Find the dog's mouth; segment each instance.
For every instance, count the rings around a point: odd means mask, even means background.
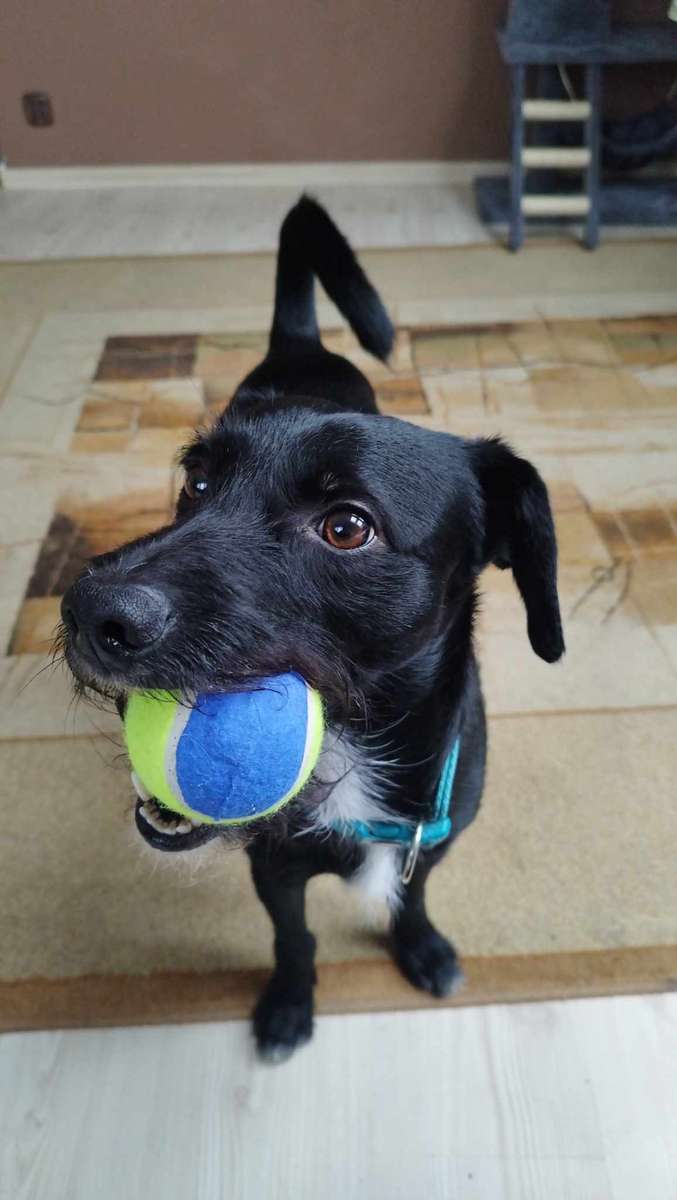
[[[152,797],[142,793],[137,795],[135,818],[137,830],[148,844],[154,849],[166,852],[179,852],[195,849],[220,835],[219,829],[212,825],[193,822],[181,814],[174,813]],[[142,791],[134,781],[138,792]]]
[[[125,695],[132,688],[140,689],[144,687],[170,690],[171,685],[156,682],[157,673],[153,672],[147,680],[145,673],[133,659],[128,663],[118,662],[114,668],[107,669],[99,662],[85,655],[70,638],[64,636],[63,643],[65,661],[75,680],[76,688],[90,697],[99,697],[105,700],[114,700]]]

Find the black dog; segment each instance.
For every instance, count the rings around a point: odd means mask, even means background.
[[[268,355],[243,383],[214,427],[196,438],[183,454],[185,481],[172,525],[95,560],[65,596],[62,608],[67,659],[80,683],[115,697],[122,710],[125,689],[155,687],[188,693],[231,690],[292,668],[323,696],[329,731],[318,767],[302,793],[278,814],[233,836],[199,824],[187,829],[158,805],[138,803],[135,820],[143,837],[160,851],[188,850],[217,835],[246,844],[256,889],[274,924],[276,968],[253,1016],[261,1053],[279,1060],[308,1038],[312,1030],[315,942],[303,915],[305,885],[317,873],[330,872],[380,887],[390,903],[393,956],[410,982],[437,996],[448,994],[461,979],[455,951],[427,918],[424,896],[426,876],[477,813],[483,786],[486,742],[484,710],[473,646],[477,578],[488,563],[511,568],[526,608],[529,639],[535,652],[552,663],[564,650],[556,586],[556,542],[546,488],[535,469],[498,440],[463,440],[378,414],[371,385],[352,364],[322,347],[315,314],[314,276],[318,277],[368,351],[386,360],[394,333],[381,301],[340,233],[320,206],[305,197],[290,211],[281,228],[274,314]],[[451,832],[439,810],[440,777],[453,775],[453,755],[458,755],[451,801]],[[365,825],[384,840],[364,840]]]

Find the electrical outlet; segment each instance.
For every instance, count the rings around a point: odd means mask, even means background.
[[[45,92],[25,92],[22,97],[22,106],[24,115],[28,124],[35,127],[46,127],[54,124],[54,115],[52,103],[49,95]]]

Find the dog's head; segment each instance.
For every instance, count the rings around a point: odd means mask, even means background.
[[[296,669],[323,693],[330,711],[372,691],[449,631],[480,570],[489,562],[512,569],[526,608],[528,633],[534,651],[549,662],[561,657],[563,646],[556,587],[556,543],[546,489],[537,471],[498,440],[470,441],[425,430],[391,417],[341,412],[318,412],[312,405],[254,405],[223,416],[212,430],[196,438],[181,455],[185,478],[172,524],[93,560],[63,600],[68,663],[79,678],[104,689],[163,688],[187,691],[225,690],[264,675]]]
[[[332,724],[369,722],[377,697],[397,689],[427,686],[445,642],[461,629],[472,606],[476,576],[488,562],[511,567],[526,607],[528,634],[535,652],[551,662],[564,650],[556,591],[556,546],[546,489],[535,469],[498,441],[468,441],[384,416],[331,410],[331,406],[252,400],[228,410],[211,431],[197,437],[183,454],[184,483],[172,524],[93,561],[63,599],[67,663],[81,681],[109,694],[133,688],[177,689],[185,693],[228,690],[292,668],[306,678],[322,695]]]

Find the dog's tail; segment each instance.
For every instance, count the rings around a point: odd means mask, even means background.
[[[321,206],[304,194],[287,215],[280,229],[274,315],[270,338],[270,352],[287,352],[320,343],[320,334],[317,322],[314,291],[314,276],[318,277],[328,295],[346,318],[362,346],[378,358],[386,360],[393,346],[394,329],[382,301],[364,273],[347,241]]]

